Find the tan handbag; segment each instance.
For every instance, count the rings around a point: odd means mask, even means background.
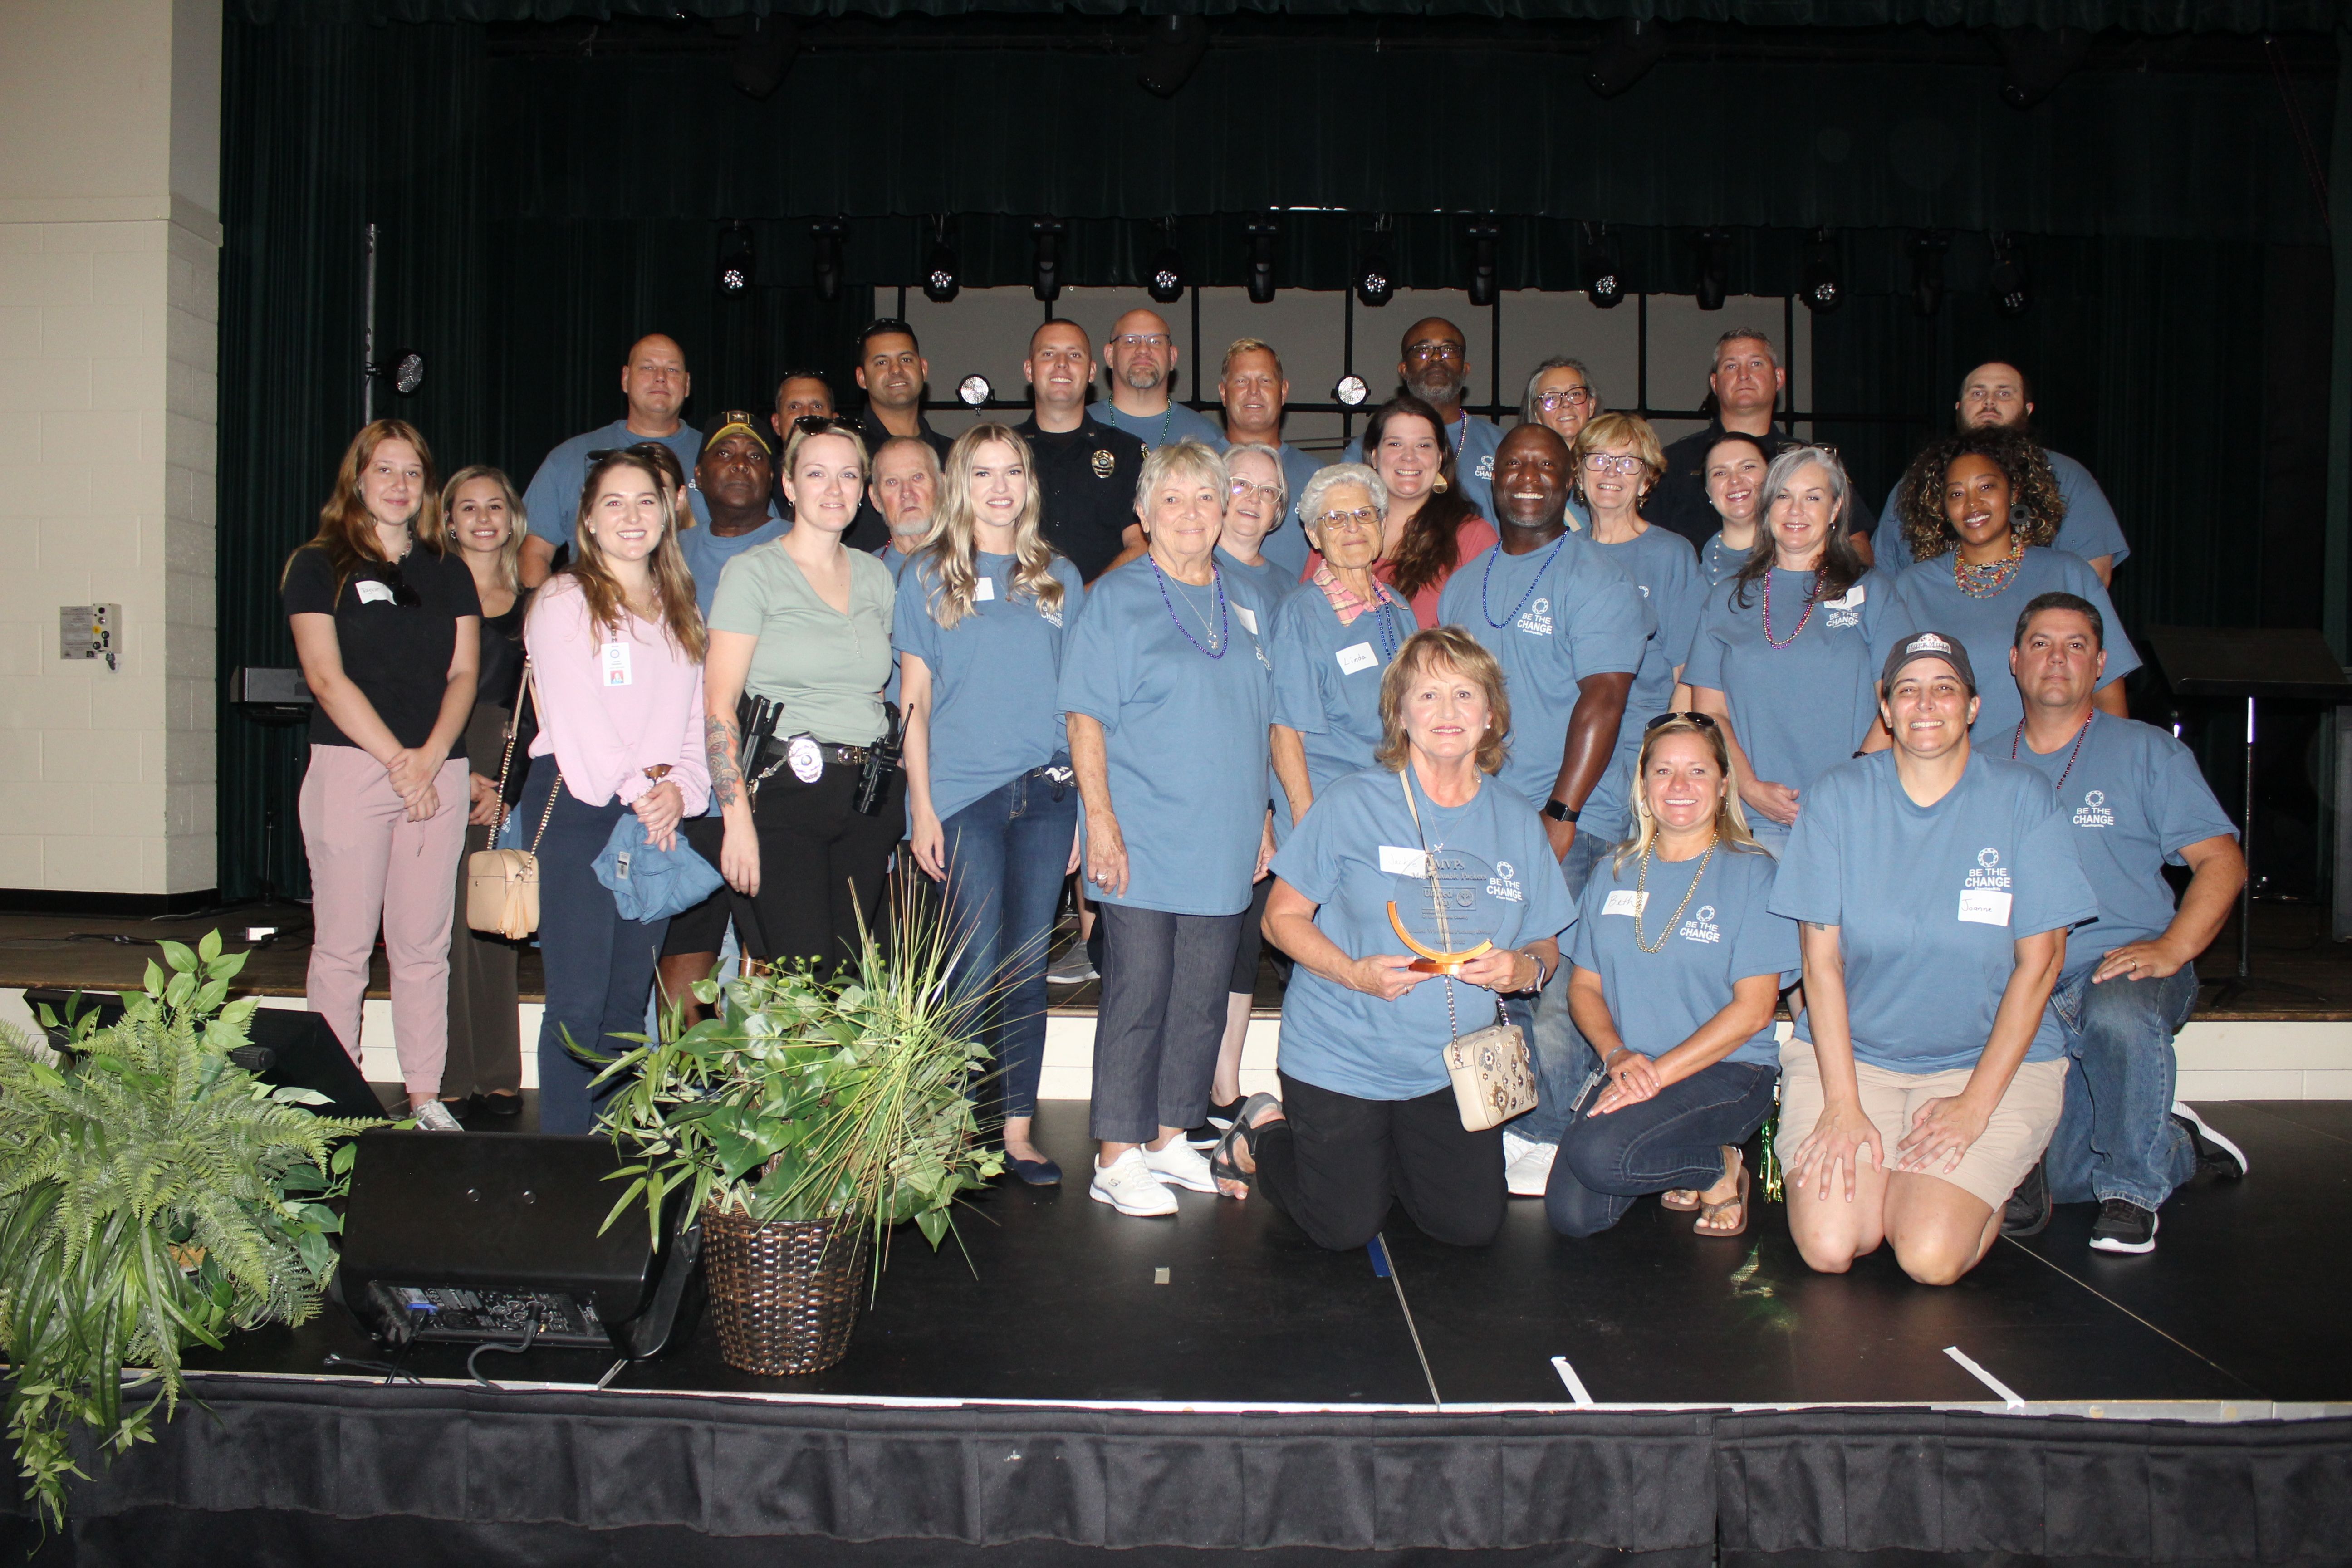
[[[1455,1013],[1453,977],[1444,975],[1451,1038],[1443,1054],[1464,1129],[1474,1131],[1490,1130],[1537,1107],[1538,1098],[1535,1079],[1522,1031],[1509,1021],[1499,994],[1495,997],[1497,1023],[1462,1036]],[[1409,775],[1400,777],[1414,821],[1433,896],[1442,898]]]
[[[559,772],[551,791],[547,806],[529,850],[491,848],[469,854],[467,868],[467,921],[471,930],[516,941],[533,935],[541,921],[538,851],[562,786]],[[522,714],[533,690],[527,662],[513,722],[509,726],[499,777],[499,820],[493,831],[493,843],[512,808],[506,805],[506,787]]]

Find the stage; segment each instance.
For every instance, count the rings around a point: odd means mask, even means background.
[[[76,1495],[76,1524],[37,1562],[328,1561],[492,1560],[701,1563],[772,1561],[782,1534],[794,1560],[1053,1563],[1089,1549],[1278,1550],[1275,1558],[1486,1552],[1545,1564],[1645,1554],[1679,1564],[1789,1552],[2013,1555],[2042,1561],[2315,1562],[2352,1560],[2352,1342],[2340,1304],[2352,1276],[2352,1105],[2242,1102],[2209,1110],[2253,1161],[2243,1183],[2201,1177],[2167,1205],[2157,1254],[2132,1259],[2087,1251],[2088,1206],[2065,1207],[2042,1237],[2006,1242],[1955,1289],[1914,1286],[1883,1253],[1840,1279],[1805,1271],[1772,1205],[1744,1238],[1708,1239],[1646,1200],[1612,1233],[1580,1242],[1552,1237],[1538,1203],[1516,1199],[1501,1240],[1482,1252],[1439,1247],[1395,1214],[1381,1252],[1322,1253],[1266,1207],[1184,1194],[1173,1220],[1122,1219],[1084,1192],[1001,1184],[961,1213],[961,1237],[935,1256],[908,1230],[839,1366],[803,1379],[754,1379],[726,1369],[706,1323],[665,1358],[621,1367],[584,1351],[483,1357],[499,1389],[466,1383],[460,1349],[418,1347],[399,1386],[333,1375],[323,1358],[379,1354],[340,1311],[193,1358],[204,1403]],[[1068,1172],[1086,1169],[1083,1106],[1046,1104],[1041,1137]],[[2021,1401],[2014,1407],[1946,1351],[1955,1347]]]

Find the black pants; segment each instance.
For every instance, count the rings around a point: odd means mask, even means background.
[[[1364,1100],[1280,1075],[1284,1120],[1265,1124],[1258,1142],[1256,1188],[1323,1247],[1342,1250],[1364,1246],[1382,1228],[1392,1202],[1400,1201],[1423,1233],[1441,1242],[1466,1247],[1492,1242],[1502,1225],[1507,1201],[1500,1129],[1474,1132],[1463,1128],[1452,1088],[1402,1101]]]
[[[854,805],[860,769],[829,760],[816,783],[805,784],[783,768],[761,784],[753,809],[761,858],[760,891],[751,899],[730,892],[737,931],[746,954],[784,964],[804,960],[824,968],[856,961],[861,917],[870,931],[879,919],[888,860],[905,825],[903,774],[895,774],[877,815],[862,815]]]

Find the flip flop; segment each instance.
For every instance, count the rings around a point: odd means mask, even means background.
[[[1260,1092],[1248,1096],[1235,1111],[1232,1123],[1218,1142],[1210,1163],[1213,1180],[1237,1182],[1254,1193],[1259,1127],[1254,1120],[1261,1110],[1268,1106],[1279,1107],[1279,1098],[1270,1093]],[[1237,1147],[1245,1146],[1251,1156],[1253,1169],[1244,1171],[1234,1158]]]
[[[1661,1205],[1669,1211],[1680,1213],[1697,1211],[1701,1206],[1698,1191],[1692,1189],[1674,1189],[1662,1194],[1660,1199]]]
[[[1711,1238],[1730,1238],[1743,1235],[1748,1228],[1751,1212],[1749,1203],[1751,1183],[1749,1172],[1743,1163],[1738,1173],[1736,1197],[1719,1203],[1700,1205],[1699,1223],[1703,1224],[1727,1209],[1736,1205],[1739,1208],[1741,1216],[1738,1226],[1732,1229],[1695,1229],[1695,1235]]]

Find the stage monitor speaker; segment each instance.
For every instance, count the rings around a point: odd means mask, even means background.
[[[699,1228],[682,1226],[684,1205],[674,1201],[664,1215],[664,1244],[656,1254],[642,1209],[634,1207],[602,1229],[624,1185],[609,1179],[623,1161],[605,1138],[377,1130],[359,1137],[345,1219],[341,1283],[343,1298],[364,1330],[382,1342],[508,1342],[530,1335],[534,1344],[612,1349],[635,1360],[654,1355],[668,1342],[698,1257]]]
[[[234,1054],[239,1064],[270,1085],[306,1088],[325,1096],[328,1103],[310,1107],[321,1114],[345,1118],[381,1119],[388,1113],[322,1016],[309,1011],[265,1006],[256,1010],[248,1028],[249,1046]],[[101,1028],[121,1019],[124,1007],[120,994],[103,991],[73,992],[63,988],[32,988],[25,992],[26,1004],[37,1018],[39,1007],[46,1003],[61,1023],[72,1013],[95,1011]],[[50,1044],[62,1050],[70,1047],[69,1034],[62,1028],[47,1032]]]

